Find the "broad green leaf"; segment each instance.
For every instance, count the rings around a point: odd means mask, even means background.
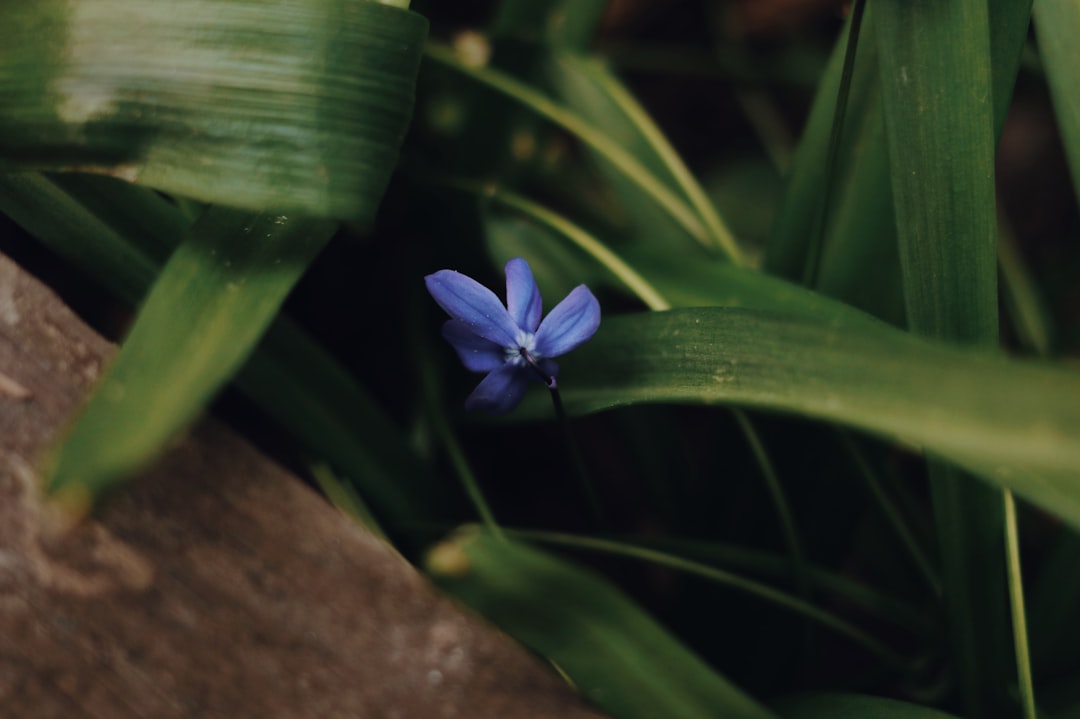
[[[954,715],[945,713],[933,708],[886,698],[852,694],[821,693],[795,696],[775,702],[777,710],[784,719],[956,719]]]
[[[193,198],[257,210],[273,206],[281,211],[371,221],[397,159],[397,152],[412,112],[414,83],[427,30],[426,20],[413,12],[371,0],[178,0],[166,3],[134,0],[17,0],[0,4],[3,45],[0,62],[0,169],[74,170],[106,174]]]
[[[153,459],[196,415],[245,360],[301,275],[337,227],[332,222],[291,219],[283,215],[212,209],[191,230],[190,237],[176,249],[155,283],[120,351],[88,404],[48,464],[45,477],[48,490],[78,511],[88,507],[108,490]]]
[[[917,334],[992,350],[997,344],[997,270],[994,171],[995,123],[989,12],[985,0],[887,0],[876,4],[883,102],[908,325]],[[1004,629],[1009,625],[1005,593],[1005,502],[1001,494],[932,455],[929,466],[932,496],[942,562],[946,609],[964,706],[972,717],[1010,716],[1014,710],[1007,688],[1016,668]]]
[[[569,412],[584,413],[640,403],[731,404],[764,408],[842,423],[894,439],[960,463],[1080,527],[1080,371],[1047,363],[1015,360],[920,339],[872,320],[857,327],[748,309],[700,308],[606,318],[594,339],[561,360],[560,386]],[[550,415],[547,398],[538,392],[528,396],[516,416],[538,418]]]
[[[621,719],[668,717],[675,719],[702,719],[719,717],[767,719],[773,715],[713,670],[607,581],[574,565],[517,542],[500,540],[479,531],[468,531],[434,547],[425,563],[440,585],[527,646],[555,663],[591,702]]]
[[[1080,28],[1080,0],[1034,0],[1034,17],[1040,56],[1044,65],[1052,96],[1057,120],[1066,149],[1076,197],[1080,200],[1080,95],[1076,90],[1080,73],[1080,47],[1075,40]]]

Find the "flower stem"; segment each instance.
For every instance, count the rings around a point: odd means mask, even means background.
[[[595,520],[602,529],[609,526],[607,517],[594,486],[588,475],[573,432],[570,421],[563,404],[556,379],[549,376],[547,383],[553,402],[555,413],[562,428],[565,440],[580,486]]]

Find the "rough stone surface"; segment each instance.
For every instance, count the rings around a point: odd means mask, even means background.
[[[97,519],[65,533],[38,499],[34,462],[75,412],[114,349],[69,311],[55,295],[0,254],[0,715],[7,718],[90,717],[103,719],[195,717],[401,717],[599,718],[550,669],[492,628],[439,595],[413,569],[380,542],[344,518],[302,484],[220,425],[205,421]]]

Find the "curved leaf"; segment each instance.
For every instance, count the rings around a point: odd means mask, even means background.
[[[519,543],[499,539],[478,530],[462,533],[438,546],[428,555],[427,566],[442,586],[529,647],[556,663],[591,701],[620,719],[704,719],[721,716],[737,719],[767,719],[773,715],[710,668],[611,584],[575,565]]]
[[[743,309],[699,308],[607,318],[594,339],[563,360],[559,383],[568,411],[580,413],[639,403],[725,403],[761,407],[838,422],[900,440],[959,463],[1080,526],[1080,372],[1046,363],[1014,360],[930,342],[876,322],[843,325],[829,321]],[[547,417],[551,412],[538,392],[524,401],[519,416]]]
[[[183,0],[165,3],[136,0],[17,0],[0,4],[3,45],[0,62],[0,169],[75,170],[107,174],[189,197],[256,210],[272,207],[282,211],[370,221],[392,172],[412,110],[414,86],[427,27],[426,20],[415,13],[370,0]]]
[[[853,694],[821,693],[788,698],[775,703],[783,719],[842,719],[849,717],[861,719],[957,719],[954,715],[948,714],[932,708],[885,698]]]

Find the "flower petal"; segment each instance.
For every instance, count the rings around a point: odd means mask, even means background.
[[[507,295],[507,305],[510,316],[519,327],[530,332],[535,332],[540,322],[542,314],[542,299],[529,265],[525,259],[515,258],[508,261],[505,267]]]
[[[496,295],[489,289],[463,274],[450,270],[442,270],[425,277],[425,283],[434,300],[453,318],[462,322],[474,333],[503,347],[514,347],[519,329]]]
[[[567,353],[591,338],[599,327],[601,315],[599,303],[585,285],[579,285],[544,318],[536,333],[536,353],[543,357],[555,357]]]
[[[474,372],[489,372],[503,365],[506,361],[506,353],[504,348],[474,333],[468,325],[460,320],[452,319],[443,324],[442,335],[454,348],[465,367]]]
[[[516,407],[521,400],[529,384],[531,369],[511,364],[505,364],[486,376],[466,400],[465,405],[466,410],[480,410],[493,414],[504,414]]]

